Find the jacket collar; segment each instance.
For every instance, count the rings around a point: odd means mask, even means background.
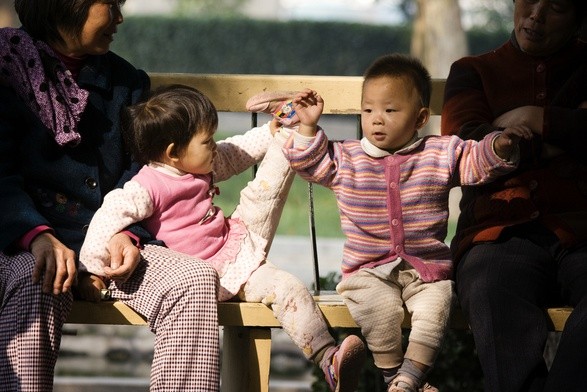
[[[362,148],[366,154],[374,158],[382,158],[390,155],[397,154],[406,154],[412,151],[421,143],[422,139],[415,133],[412,139],[403,147],[395,151],[391,152],[381,149],[372,144],[367,138],[363,137],[360,142]]]

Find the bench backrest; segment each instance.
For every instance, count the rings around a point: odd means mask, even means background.
[[[312,88],[319,92],[325,100],[324,114],[337,114],[356,115],[360,113],[360,105],[362,77],[358,76],[319,76],[297,75],[256,75],[234,74],[198,74],[150,73],[153,87],[165,84],[184,84],[197,88],[210,98],[219,112],[245,112],[245,103],[250,96],[265,91],[296,91],[306,88]],[[433,115],[440,115],[442,107],[445,79],[434,79],[431,100],[431,111]]]

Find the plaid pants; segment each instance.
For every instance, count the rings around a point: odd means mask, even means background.
[[[34,262],[32,254],[23,252],[9,257],[0,252],[0,298],[2,302],[0,310],[0,391],[41,392],[53,390],[53,373],[61,339],[61,330],[72,304],[72,293],[56,296],[42,293],[41,286],[32,284],[32,273]]]
[[[207,264],[185,255],[157,246],[146,246],[142,253],[142,261],[130,280],[121,285],[111,284],[113,297],[121,300],[146,317],[150,328],[156,335],[151,376],[151,391],[219,391],[219,331],[217,321],[217,299],[218,279],[214,270]],[[33,258],[28,252],[9,257],[0,253],[0,291],[2,302],[0,319],[0,391],[52,391],[54,366],[58,355],[62,327],[71,306],[72,298],[70,294],[56,296],[41,294],[40,286],[31,284]]]

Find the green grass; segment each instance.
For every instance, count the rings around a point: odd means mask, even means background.
[[[296,176],[283,211],[279,226],[276,235],[306,236],[310,234],[308,183]],[[317,235],[321,237],[342,237],[338,210],[333,193],[326,188],[314,185],[313,190],[314,196],[315,226]],[[215,203],[228,215],[232,213],[238,203],[240,192],[252,178],[252,171],[247,171],[226,181],[219,183],[220,193],[215,199]]]

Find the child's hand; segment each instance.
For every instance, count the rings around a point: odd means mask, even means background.
[[[529,141],[533,136],[532,130],[528,126],[518,125],[520,126],[509,127],[505,128],[501,134],[494,140],[494,147],[495,151],[500,158],[504,159],[509,160],[512,153],[514,149],[518,144],[520,139],[523,138]]]
[[[130,278],[140,262],[140,251],[132,242],[129,236],[121,232],[113,236],[108,243],[107,248],[111,257],[110,262],[110,266],[104,266],[104,272],[106,277],[118,283],[124,283]]]
[[[315,91],[310,89],[306,89],[298,93],[297,93],[293,100],[294,108],[300,120],[299,133],[306,136],[313,136],[316,134],[316,130],[319,119],[323,111],[324,106],[324,102],[321,96]]]
[[[82,299],[89,301],[95,302],[99,302],[101,299],[101,290],[107,288],[105,282],[98,276],[86,273],[84,273],[79,275],[78,286],[78,291]]]

